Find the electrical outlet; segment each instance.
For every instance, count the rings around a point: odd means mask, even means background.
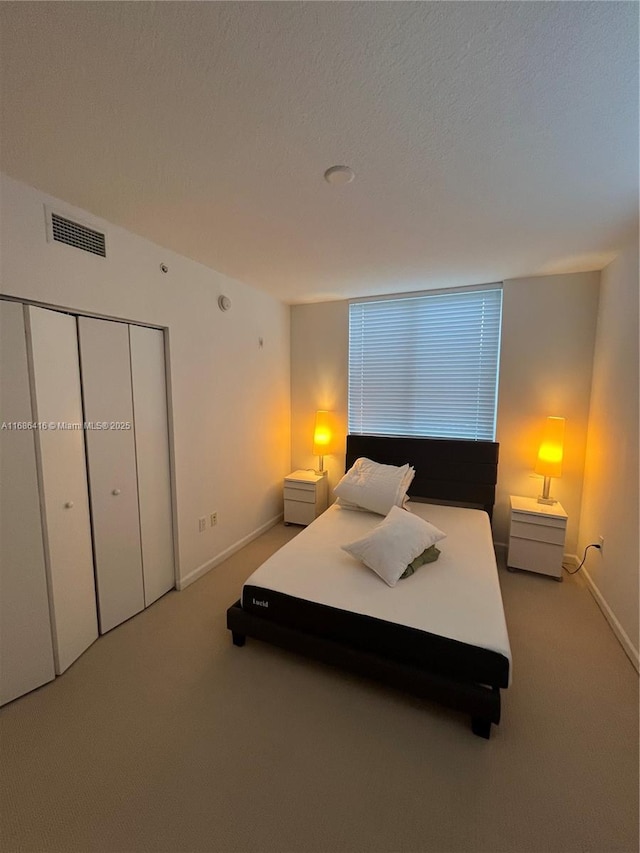
[[[604,536],[600,535],[598,538],[598,542],[600,546],[600,551],[602,552],[604,548],[604,544],[605,540],[604,541]]]
[[[217,525],[217,512],[214,512],[210,514],[210,526],[212,527]]]
[[[202,517],[198,519],[198,528],[200,533],[204,532],[206,529],[206,517]]]

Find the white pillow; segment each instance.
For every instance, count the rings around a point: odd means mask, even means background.
[[[385,465],[362,457],[356,460],[354,464],[342,478],[333,491],[343,501],[385,516],[393,506],[403,507],[406,497],[406,492],[415,475],[415,470],[408,463],[402,466]]]
[[[364,512],[369,511],[362,507],[356,504],[346,500],[344,498],[338,497],[335,503],[343,509]]]
[[[343,498],[339,497],[336,500],[336,504],[343,509],[348,510],[354,511],[365,512],[370,511],[366,509],[366,508],[350,502]],[[402,503],[402,507],[406,508],[410,501],[410,497],[405,496]]]
[[[359,540],[342,546],[342,549],[359,559],[381,577],[390,587],[394,587],[410,563],[425,550],[437,542],[446,537],[445,533],[424,519],[394,505],[385,519],[366,536]]]

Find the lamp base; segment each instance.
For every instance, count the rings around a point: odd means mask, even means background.
[[[550,490],[551,476],[544,476],[543,489],[542,495],[538,495],[537,502],[545,505],[554,505],[558,501],[550,496]]]
[[[537,501],[539,503],[547,505],[553,505],[557,503],[558,502],[556,499],[548,497],[540,496],[538,496]]]

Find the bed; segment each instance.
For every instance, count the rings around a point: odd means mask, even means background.
[[[243,646],[248,635],[375,679],[470,715],[473,733],[489,739],[492,725],[500,722],[500,690],[510,685],[511,656],[489,523],[494,501],[499,446],[495,442],[351,435],[347,437],[346,469],[362,456],[385,465],[413,464],[416,474],[409,489],[410,511],[448,534],[439,545],[441,553],[437,562],[423,567],[391,589],[340,546],[379,526],[382,515],[345,510],[335,504],[256,570],[243,585],[242,598],[227,610],[227,624],[236,646]]]

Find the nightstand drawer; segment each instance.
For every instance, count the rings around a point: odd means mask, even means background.
[[[311,489],[305,488],[301,488],[285,485],[284,490],[284,499],[287,501],[296,501],[308,503],[316,503],[316,488],[312,485]]]
[[[297,501],[285,501],[285,508],[284,519],[287,524],[291,523],[295,524],[308,525],[316,518],[316,510],[315,503],[308,503]]]
[[[558,578],[562,576],[563,546],[512,537],[510,541],[507,563],[509,567],[529,570]]]
[[[550,515],[536,514],[532,512],[524,512],[516,510],[512,510],[512,522],[519,522],[525,524],[533,524],[551,528],[566,528],[566,518]]]
[[[531,515],[527,521],[517,521],[515,512],[510,529],[511,536],[553,544],[560,545],[564,544],[566,530],[564,526],[550,526],[538,523],[536,518],[535,522],[531,520]]]

